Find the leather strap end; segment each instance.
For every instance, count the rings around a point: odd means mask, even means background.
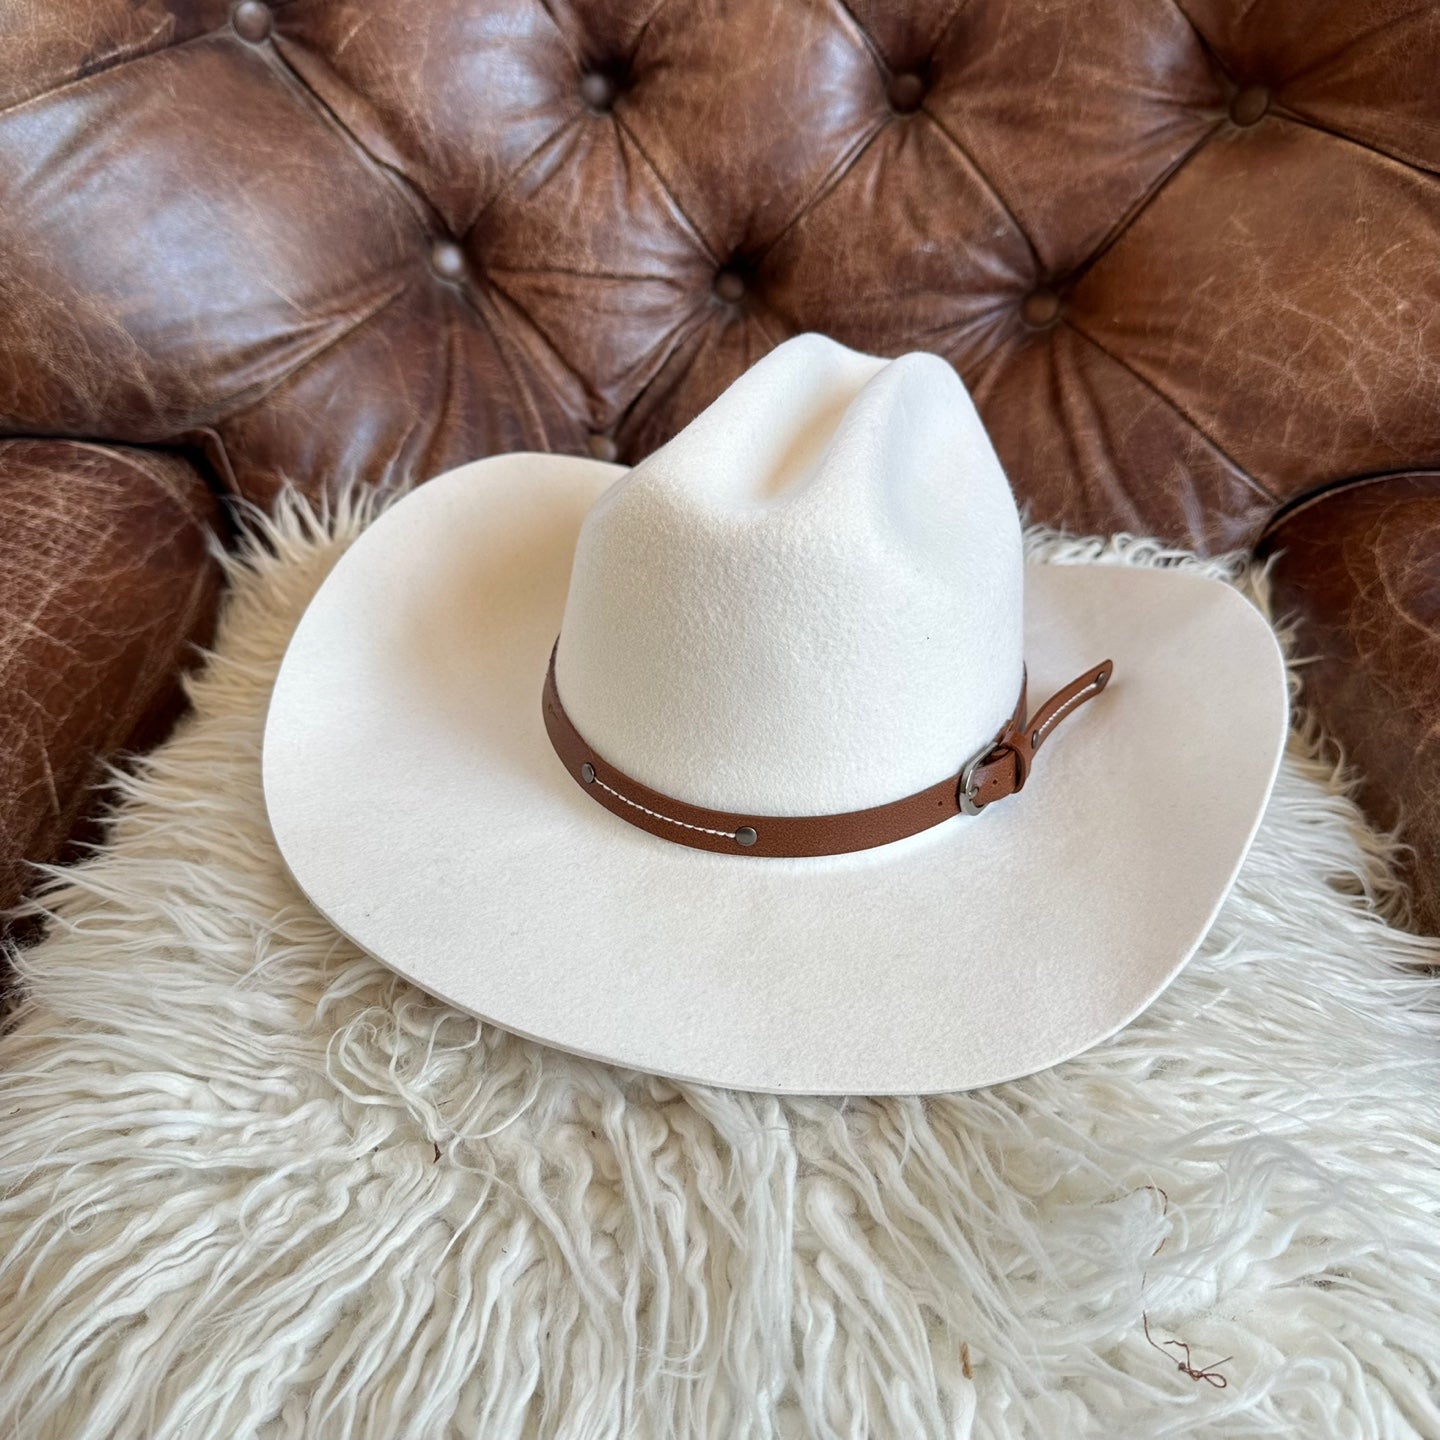
[[[1062,720],[1106,688],[1113,674],[1113,661],[1107,658],[1052,696],[1027,720],[1023,720],[1024,696],[1019,713],[989,751],[967,766],[960,777],[959,798],[962,811],[975,815],[992,803],[1024,789],[1035,755]]]
[[[1113,669],[1110,660],[1092,668],[1046,702],[1027,723],[1024,678],[1015,709],[992,744],[960,772],[899,800],[860,811],[807,816],[750,815],[709,809],[655,791],[614,768],[587,744],[567,715],[558,695],[553,650],[541,702],[545,727],[557,756],[575,780],[598,804],[636,828],[687,847],[723,853],[790,858],[841,854],[892,843],[938,824],[959,812],[974,815],[990,804],[1023,788],[1034,755],[1060,721],[1107,686]]]

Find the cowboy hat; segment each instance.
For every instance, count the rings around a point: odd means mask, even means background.
[[[1015,500],[970,398],[950,365],[925,353],[885,361],[806,335],[771,351],[677,436],[633,469],[543,453],[481,459],[425,484],[384,513],[335,566],[299,624],[277,678],[264,740],[265,801],[282,856],[309,899],[355,944],[432,993],[506,1029],[582,1055],[686,1080],[778,1093],[908,1093],[959,1090],[1021,1076],[1078,1054],[1126,1025],[1175,977],[1210,925],[1257,828],[1278,767],[1288,716],[1282,657],[1267,622],[1233,587],[1173,570],[1025,563]]]

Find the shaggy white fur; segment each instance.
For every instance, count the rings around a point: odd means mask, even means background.
[[[0,1050],[0,1415],[6,1435],[60,1440],[183,1437],[906,1437],[1440,1437],[1440,1036],[1433,943],[1390,928],[1389,846],[1362,826],[1313,739],[1297,735],[1252,855],[1205,948],[1161,1000],[1117,1037],[1057,1070],[941,1100],[780,1100],[671,1084],[609,1069],[516,1040],[434,1003],[349,946],[302,902],[275,855],[261,802],[259,756],[267,689],[305,601],[366,518],[355,504],[323,523],[292,505],[231,561],[234,586],[211,665],[193,681],[194,715],[128,779],[110,842],[85,865],[53,875],[50,937],[18,958],[26,999]],[[1049,559],[1192,564],[1143,542],[1085,543],[1030,536]]]

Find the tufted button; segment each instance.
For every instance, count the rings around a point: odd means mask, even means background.
[[[1250,85],[1239,90],[1233,98],[1230,107],[1230,119],[1238,126],[1250,126],[1259,121],[1268,110],[1270,99],[1269,93],[1265,87],[1260,85]]]
[[[232,25],[237,35],[248,42],[259,43],[268,37],[272,28],[273,18],[269,6],[261,0],[241,0],[232,13]]]
[[[436,274],[448,280],[459,280],[466,274],[467,267],[465,255],[460,246],[453,241],[443,240],[435,242],[431,251],[431,265]]]
[[[925,82],[920,75],[910,72],[903,72],[894,75],[890,80],[887,91],[887,97],[890,107],[898,114],[909,114],[919,109],[926,90]]]
[[[616,98],[618,88],[613,78],[599,71],[592,71],[583,76],[580,86],[580,93],[585,104],[594,111],[604,113],[612,109]]]
[[[619,451],[617,443],[611,436],[600,433],[590,434],[587,444],[588,451],[593,458],[597,460],[612,463],[618,459]]]
[[[713,291],[717,299],[726,304],[737,304],[744,298],[746,291],[745,279],[736,270],[727,268],[718,272],[713,283]]]
[[[1026,296],[1022,306],[1022,318],[1025,324],[1036,329],[1046,328],[1054,324],[1059,318],[1062,308],[1062,303],[1055,291],[1047,287],[1040,287]]]

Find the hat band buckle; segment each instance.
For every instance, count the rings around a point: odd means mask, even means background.
[[[544,722],[554,750],[572,777],[597,803],[628,823],[661,838],[691,848],[758,857],[806,857],[846,853],[873,848],[919,833],[957,814],[977,816],[994,803],[1024,789],[1037,751],[1062,720],[1106,688],[1114,669],[1109,659],[1094,667],[1050,698],[1029,720],[1025,719],[1027,682],[1024,673],[1015,710],[994,740],[962,767],[961,772],[900,800],[858,811],[812,816],[775,816],[723,811],[688,803],[649,788],[608,763],[578,732],[561,703],[555,679],[555,653],[552,649],[542,700]]]

